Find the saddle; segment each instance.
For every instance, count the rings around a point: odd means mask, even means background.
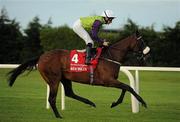
[[[93,71],[96,67],[98,63],[98,60],[100,56],[102,51],[102,47],[98,47],[97,49],[93,48],[92,48],[91,52],[92,56],[91,61],[91,65],[86,65],[85,62],[86,54],[85,50],[71,50],[70,55],[70,72],[92,72],[92,69]]]

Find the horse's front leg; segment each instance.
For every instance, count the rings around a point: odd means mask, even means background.
[[[116,107],[114,106],[118,106],[117,105],[122,103],[125,95],[126,90],[123,89],[119,98],[117,101],[112,103],[111,108]]]
[[[108,82],[105,82],[105,86],[119,88],[117,89],[122,89],[122,92],[120,96],[117,101],[112,103],[111,108],[116,106],[121,103],[122,103],[124,96],[126,91],[128,91],[135,96],[136,99],[140,102],[141,102],[144,107],[148,107],[147,106],[144,100],[133,90],[130,86],[119,81],[115,79],[110,79],[112,80],[108,80]]]

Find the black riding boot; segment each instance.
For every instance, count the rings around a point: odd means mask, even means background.
[[[91,63],[90,64],[91,58],[91,52],[92,44],[90,43],[88,43],[86,49],[86,59],[85,63],[86,65],[90,65]]]

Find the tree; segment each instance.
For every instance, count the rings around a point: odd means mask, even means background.
[[[15,19],[11,20],[9,18],[7,12],[5,8],[4,7],[1,11],[0,16],[0,63],[20,63],[21,61],[20,56],[20,52],[22,49],[22,33],[20,32],[20,28],[19,23],[17,23]]]
[[[47,51],[55,49],[81,49],[85,47],[85,44],[83,40],[74,33],[72,29],[65,25],[63,26],[52,28],[46,27],[42,29],[41,34],[41,44],[42,44],[45,51]]]
[[[163,38],[164,38],[163,43],[163,47],[160,48],[164,51],[162,53],[164,54],[162,58],[161,57],[161,61],[163,61],[166,66],[180,66],[180,56],[179,58],[180,52],[180,48],[179,50],[180,44],[180,21],[176,22],[176,24],[174,28],[170,27],[164,27]]]
[[[42,54],[43,50],[42,46],[39,44],[41,43],[40,38],[40,32],[42,28],[42,25],[38,22],[40,21],[38,17],[37,16],[33,18],[33,19],[28,25],[27,29],[24,30],[25,34],[25,39],[24,37],[25,41],[22,55],[23,60],[26,60],[33,57],[40,56],[38,55]]]
[[[127,22],[123,27],[122,31],[120,31],[120,36],[123,38],[125,38],[131,35],[136,32],[139,28],[139,26],[134,22],[130,19],[128,19]]]

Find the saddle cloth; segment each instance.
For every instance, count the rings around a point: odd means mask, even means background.
[[[91,60],[91,65],[86,65],[85,62],[86,56],[86,52],[79,51],[75,50],[71,50],[70,55],[70,72],[90,72],[91,68],[90,70],[90,66],[94,68],[92,69],[95,69],[98,63],[98,59],[102,51],[102,49],[103,48],[99,47],[96,49],[96,53]]]

